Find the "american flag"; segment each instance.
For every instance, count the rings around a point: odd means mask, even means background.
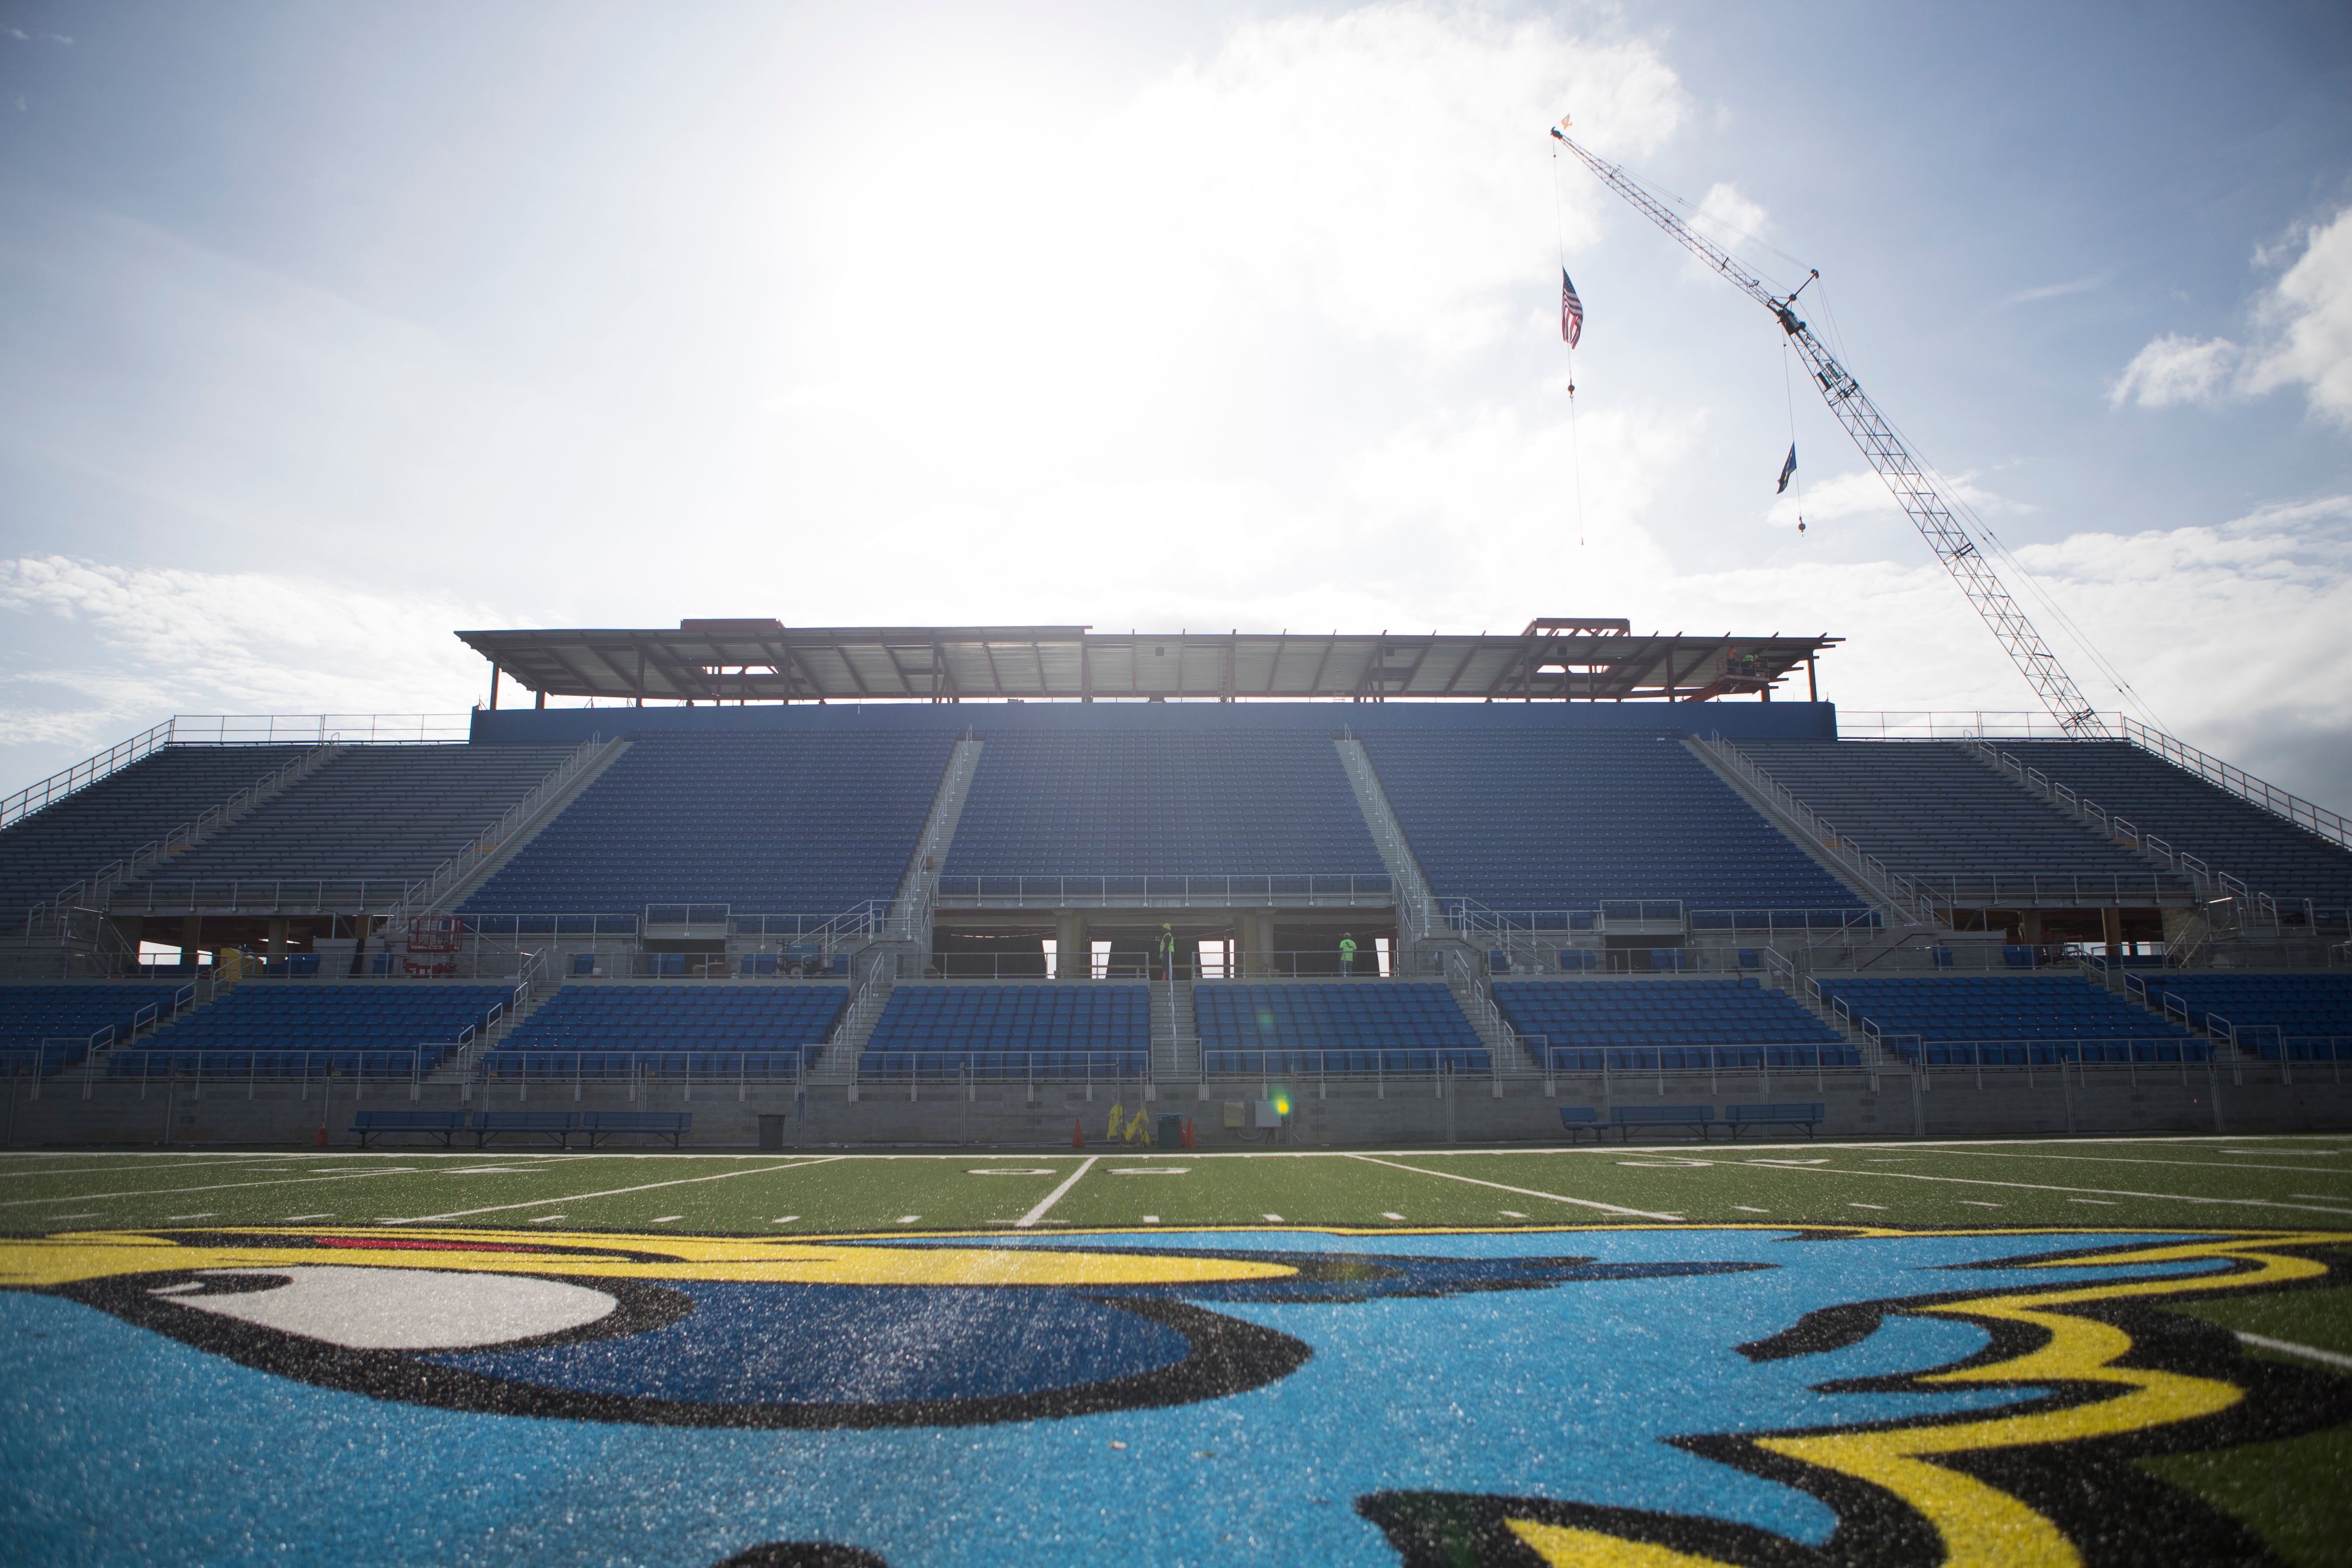
[[[1564,341],[1572,351],[1580,341],[1584,314],[1580,300],[1568,274],[1562,269],[1561,328]]]

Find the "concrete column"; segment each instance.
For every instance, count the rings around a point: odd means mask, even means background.
[[[1056,910],[1056,978],[1067,980],[1091,979],[1092,974],[1091,938],[1085,917],[1076,910]]]
[[[281,972],[286,954],[289,921],[284,918],[272,918],[267,923],[267,952],[268,963],[273,972]]]
[[[1239,922],[1240,940],[1243,950],[1243,967],[1245,974],[1255,978],[1271,977],[1276,972],[1276,959],[1274,954],[1275,918],[1271,911],[1250,911],[1243,915]]]
[[[181,947],[181,967],[191,975],[196,973],[198,966],[198,952],[202,921],[200,916],[191,915],[183,919]]]
[[[2043,939],[2043,923],[2042,912],[2038,910],[2028,910],[2021,912],[2021,936],[2023,942],[2029,944],[2039,944]]]
[[[2122,947],[2122,912],[2119,908],[2111,907],[2102,910],[2102,922],[2106,957],[2120,958]]]

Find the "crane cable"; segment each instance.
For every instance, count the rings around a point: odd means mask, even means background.
[[[2155,727],[2168,732],[2170,728],[2043,584],[2006,544],[1962,493],[1958,485],[1937,468],[1890,415],[1879,410],[1890,431],[1908,448],[1965,531],[1981,542],[1994,558],[2013,572],[2025,594],[2055,622],[2128,707],[2136,708]],[[1817,289],[1835,350],[1843,361],[1851,361],[1829,294],[1829,286],[1824,279]]]
[[[1794,351],[1792,342],[1784,335],[1781,345],[1783,349],[1784,394],[1787,401],[1790,440],[1790,480],[1796,486],[1797,530],[1801,538],[1807,531],[1802,510],[1802,486],[1801,470],[1795,462],[1795,438],[1793,405],[1793,379],[1790,360]]]
[[[1574,345],[1570,343],[1568,350],[1570,363],[1570,375],[1567,387],[1571,438],[1571,473],[1579,549],[1585,546],[1585,527],[1581,494],[1580,445],[1578,433],[1573,365]],[[1557,258],[1562,276],[1566,279],[1564,214],[1558,146],[1551,151],[1555,208]]]

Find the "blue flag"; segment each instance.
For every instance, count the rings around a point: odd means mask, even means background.
[[[1790,479],[1796,472],[1797,459],[1795,448],[1792,443],[1779,479],[1779,482],[1776,488],[1776,494],[1785,492]]]

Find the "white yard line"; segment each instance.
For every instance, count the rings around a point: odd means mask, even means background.
[[[2002,1152],[1976,1149],[1955,1149],[1941,1152],[1974,1157],[2049,1160],[2084,1163],[2113,1163],[2175,1166],[2200,1170],[2221,1169],[2262,1170],[2294,1173],[2336,1173],[2333,1168],[2308,1166],[2277,1166],[2220,1161],[2195,1162],[2106,1155],[2056,1154],[2022,1152]]]
[[[1089,1156],[1079,1164],[1076,1171],[1026,1214],[1013,1223],[1016,1228],[1033,1228],[1079,1180],[1100,1156]]]
[[[54,1197],[0,1201],[0,1206],[19,1206],[121,1197],[144,1198],[183,1195],[194,1193],[357,1179],[367,1179],[395,1173],[416,1173],[411,1169],[404,1167],[394,1170],[362,1172],[292,1178],[278,1181],[210,1184],[201,1186],[128,1192],[85,1194]]]
[[[1682,1215],[1658,1213],[1498,1184],[1446,1173],[1433,1172],[1361,1154],[1351,1154],[1347,1157],[1386,1167],[1440,1179],[1450,1180],[1627,1216],[1654,1219],[1680,1223]]]
[[[1895,1179],[1984,1186],[2045,1193],[2097,1194],[2107,1197],[2151,1199],[2197,1205],[2246,1206],[2334,1214],[2352,1214],[2352,1207],[2326,1207],[2306,1204],[2286,1204],[2270,1200],[2211,1197],[2116,1189],[2095,1189],[1878,1170],[1864,1170],[1772,1162],[1765,1168],[1880,1179]]]
[[[500,1205],[426,1215],[383,1219],[379,1223],[390,1225],[410,1225],[428,1223],[528,1207],[543,1207],[551,1202],[566,1204],[614,1195],[622,1195],[651,1190],[730,1179],[746,1175],[801,1169],[838,1160],[841,1156],[826,1156],[788,1163],[563,1196],[557,1198]]]
[[[2262,1349],[2310,1360],[2344,1371],[2352,1372],[2352,1357],[2333,1352],[2238,1331],[2235,1335],[2241,1342]]]

